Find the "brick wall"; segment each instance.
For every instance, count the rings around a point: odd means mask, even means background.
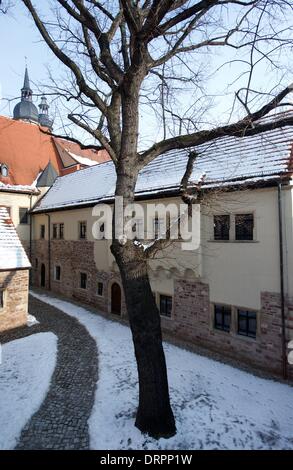
[[[98,309],[104,312],[110,312],[111,308],[111,286],[115,282],[122,286],[120,275],[115,272],[107,272],[97,270],[94,259],[94,242],[84,240],[80,241],[73,241],[53,240],[51,244],[51,289],[52,291],[66,296],[73,299],[94,305]],[[41,265],[44,264],[46,271],[46,280],[45,287],[49,288],[49,275],[48,242],[41,240],[33,242],[32,259],[33,268],[32,271],[32,284],[40,288],[41,280]],[[80,289],[80,272],[87,273],[87,289]],[[61,281],[55,280],[55,266],[61,266]],[[103,292],[103,296],[97,296],[97,286],[98,282],[103,282],[104,286]],[[122,295],[122,316],[126,316],[126,308],[122,289]],[[39,262],[36,268],[36,258]]]
[[[261,310],[257,313],[258,319],[257,335],[256,339],[239,336],[237,333],[236,310],[232,311],[231,333],[215,330],[213,326],[213,309],[209,297],[209,286],[201,282],[193,282],[182,280],[176,280],[174,287],[174,303],[172,320],[162,319],[162,327],[175,336],[237,360],[246,364],[266,370],[278,375],[282,375],[282,345],[280,295],[275,293],[267,292],[261,293]],[[293,367],[288,365],[289,376],[293,378]]]
[[[4,331],[24,325],[27,323],[28,302],[28,290],[29,270],[20,270],[14,271],[0,272],[0,288],[4,290],[4,308],[0,310],[0,332]]]

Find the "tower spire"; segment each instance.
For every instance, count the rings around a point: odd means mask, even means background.
[[[38,111],[36,107],[33,102],[33,92],[30,86],[30,80],[27,65],[26,63],[25,70],[23,86],[21,90],[21,102],[17,103],[14,109],[13,114],[14,119],[27,121],[31,122],[38,123]]]
[[[32,101],[32,90],[30,86],[30,82],[27,65],[25,68],[24,82],[23,87],[21,90],[21,99],[24,100]]]

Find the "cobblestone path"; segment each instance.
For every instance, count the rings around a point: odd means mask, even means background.
[[[74,449],[89,449],[89,440],[88,421],[94,402],[95,390],[98,377],[98,360],[96,343],[84,327],[75,319],[55,308],[30,296],[29,312],[36,317],[40,324],[32,327],[19,329],[1,336],[0,341],[5,342],[39,332],[50,331],[58,337],[58,349],[56,366],[47,396],[39,409],[32,417],[23,429],[16,449],[59,449],[63,450]]]

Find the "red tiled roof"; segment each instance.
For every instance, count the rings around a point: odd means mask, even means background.
[[[73,142],[58,138],[59,139],[56,139],[60,145],[62,145],[64,149],[68,151],[78,155],[82,157],[88,158],[97,162],[100,163],[104,162],[109,160],[109,156],[106,150],[102,149],[103,150],[87,149],[82,150],[79,145]]]
[[[44,170],[49,161],[60,176],[68,172],[67,165],[63,163],[52,136],[42,133],[38,125],[20,121],[16,121],[0,115],[0,164],[3,163],[9,166],[9,176],[5,178],[0,175],[0,182],[13,185],[31,185],[36,179],[40,172]],[[84,156],[99,163],[109,159],[107,153],[103,150],[99,151],[93,150],[81,150],[78,144],[73,144],[63,139],[55,139],[62,147],[70,149],[78,155]],[[84,167],[75,161],[71,161],[71,172]]]

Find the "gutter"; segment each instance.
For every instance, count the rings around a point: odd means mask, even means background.
[[[106,197],[104,196],[99,199],[77,203],[79,202],[68,203],[70,204],[57,207],[49,207],[39,210],[37,206],[31,211],[32,215],[44,214],[68,210],[74,210],[93,207],[98,204],[113,204],[115,200],[115,196]],[[282,178],[285,184],[289,179],[288,173],[284,175],[277,175],[266,181],[250,182],[239,186],[233,185],[221,187],[222,190],[228,192],[238,190],[257,189],[276,188],[276,180]],[[135,194],[134,201],[145,201],[157,199],[163,197],[167,199],[181,196],[181,190],[179,187],[171,188],[160,191],[145,192],[142,194]],[[214,187],[205,187],[204,184],[201,188],[207,193],[212,192],[220,188]],[[49,193],[46,193],[37,201],[39,202]]]
[[[287,357],[286,334],[286,315],[285,311],[286,307],[285,302],[284,274],[284,265],[283,242],[283,235],[282,202],[282,183],[280,182],[277,187],[278,189],[278,214],[279,236],[279,257],[280,279],[281,307],[281,325],[282,347],[282,367],[283,377],[285,380],[288,378],[287,363]]]

